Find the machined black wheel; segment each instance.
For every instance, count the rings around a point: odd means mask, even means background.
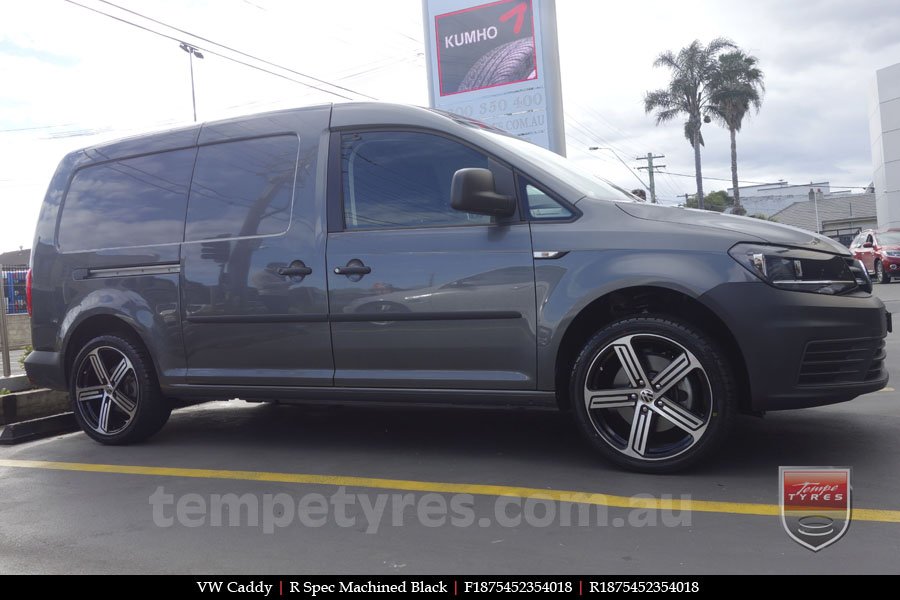
[[[157,432],[166,422],[171,411],[170,405],[159,390],[152,364],[142,349],[132,341],[118,336],[109,335],[97,337],[86,344],[74,361],[70,380],[70,394],[74,413],[81,428],[93,439],[106,444],[124,444],[143,440]]]
[[[721,352],[707,336],[690,325],[665,317],[642,316],[619,321],[606,327],[589,340],[574,365],[570,393],[580,426],[587,438],[601,453],[621,466],[646,472],[666,472],[688,467],[709,454],[720,443],[731,420],[735,393],[732,373]]]

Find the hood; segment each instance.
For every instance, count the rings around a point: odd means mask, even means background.
[[[745,217],[702,210],[672,207],[639,203],[616,203],[621,210],[632,217],[649,220],[713,228],[734,232],[737,241],[762,241],[773,244],[800,247],[850,256],[849,250],[838,242],[824,236],[802,229],[749,217]]]

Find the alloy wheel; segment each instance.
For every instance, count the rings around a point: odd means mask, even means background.
[[[84,421],[91,429],[104,436],[114,435],[126,429],[134,418],[140,401],[140,388],[134,367],[128,357],[119,350],[109,346],[101,346],[94,349],[85,356],[78,368],[75,385],[75,405]]]
[[[618,338],[599,351],[588,368],[583,395],[583,399],[592,426],[605,442],[623,455],[645,461],[656,461],[670,459],[686,452],[700,441],[706,431],[714,411],[714,400],[708,375],[699,360],[686,348],[670,338],[654,334],[633,334]]]

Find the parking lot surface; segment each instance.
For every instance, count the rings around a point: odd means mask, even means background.
[[[664,477],[621,472],[590,453],[566,415],[550,412],[304,407],[251,404],[237,401],[205,404],[176,412],[164,430],[145,445],[103,448],[80,432],[0,449],[0,573],[660,573],[900,573],[900,452],[896,451],[900,422],[900,393],[892,387],[841,405],[740,419],[733,436],[716,460],[690,472]],[[843,540],[815,554],[792,541],[782,528],[777,508],[778,466],[851,466],[855,518]],[[896,332],[888,337],[888,363],[893,385],[900,383],[900,338]],[[900,283],[875,286],[890,311],[900,314]]]

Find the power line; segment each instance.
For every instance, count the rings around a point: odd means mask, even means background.
[[[198,46],[194,44],[195,47],[210,54],[241,65],[293,82],[319,91],[349,100],[354,99],[339,93],[325,89],[309,83],[301,81],[256,65],[251,64],[204,47]],[[156,35],[181,43],[183,40],[152,29],[133,22],[79,3],[72,0],[65,0],[66,2],[126,24]]]
[[[118,5],[107,0],[97,0],[103,3],[152,22],[220,47],[240,55],[257,61],[292,73],[331,87],[332,87],[377,101],[377,98],[349,88],[295,70],[226,45],[174,26],[127,8]]]
[[[768,182],[741,180],[738,180],[738,183],[743,183],[755,185],[777,185],[784,182]],[[837,188],[860,189],[868,189],[868,186],[839,185],[829,182],[827,182],[830,187]],[[660,171],[660,173],[683,177],[695,178],[696,176],[693,174],[675,173],[670,171]],[[729,183],[733,183],[731,179],[703,176],[702,179],[707,180],[724,181]],[[800,187],[805,186],[808,184],[791,184],[792,187]]]

